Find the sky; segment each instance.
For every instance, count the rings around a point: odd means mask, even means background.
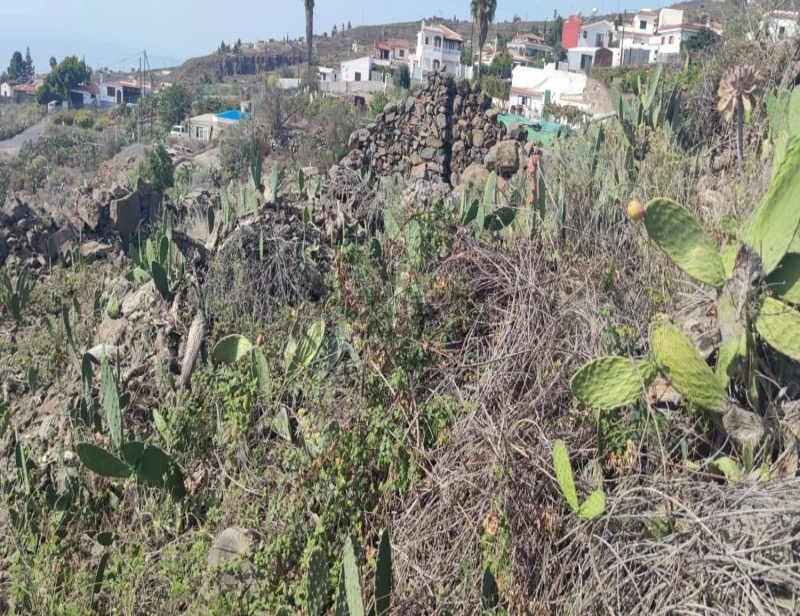
[[[29,47],[38,72],[46,72],[51,55],[60,60],[68,54],[83,57],[92,68],[108,67],[114,70],[128,70],[138,65],[141,50],[147,50],[152,69],[179,64],[189,58],[213,52],[223,39],[227,42],[302,36],[304,32],[304,5],[302,0],[238,0],[232,3],[218,0],[137,0],[128,3],[115,0],[0,0],[0,72],[5,70],[13,52]],[[470,0],[317,0],[315,10],[315,32],[330,31],[332,27],[350,21],[353,26],[417,20],[434,16],[468,18]],[[564,17],[579,10],[589,15],[594,7],[601,14],[642,7],[631,0],[543,0],[537,3],[514,0],[498,0],[496,21],[511,20],[515,14],[525,19],[552,19],[554,8]],[[665,4],[648,0],[649,8],[657,8]]]

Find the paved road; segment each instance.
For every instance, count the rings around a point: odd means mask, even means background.
[[[47,117],[39,122],[29,127],[29,128],[8,140],[0,141],[0,154],[7,154],[16,155],[21,147],[26,141],[37,140],[44,130],[47,123]]]

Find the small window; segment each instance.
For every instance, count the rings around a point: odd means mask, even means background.
[[[425,36],[425,45],[429,45],[429,37],[427,36]]]
[[[780,26],[778,32],[778,37],[782,39],[783,38],[785,37],[786,28],[784,26]]]
[[[598,47],[603,47],[603,36],[602,34],[598,34],[596,35],[595,46]]]
[[[584,30],[583,33],[583,38],[586,39],[588,38],[588,31]]]
[[[669,43],[671,46],[674,42],[674,36],[670,36],[669,39]]]
[[[361,81],[361,72],[355,72],[354,80],[358,82]]]
[[[115,97],[115,89],[112,87],[107,87],[107,96],[112,98]]]
[[[521,102],[519,103],[523,106],[527,107],[529,103],[529,99],[526,97],[521,97],[520,100]]]
[[[661,44],[664,45],[665,43],[665,37],[662,36],[661,39]]]
[[[434,60],[433,65],[433,69],[434,71],[438,71],[440,67],[440,63],[439,60]]]
[[[647,29],[647,22],[644,20],[640,20],[639,27],[639,29],[643,30]]]
[[[441,48],[442,44],[442,40],[441,37],[437,36],[434,39],[434,47],[437,48]]]
[[[404,56],[404,51],[405,50],[401,49],[399,51],[399,57],[403,58]]]

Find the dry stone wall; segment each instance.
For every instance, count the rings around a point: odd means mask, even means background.
[[[491,109],[491,98],[482,92],[479,85],[464,80],[456,81],[453,76],[443,72],[428,74],[421,91],[398,102],[389,104],[373,123],[352,133],[349,142],[350,153],[342,162],[343,166],[353,169],[371,169],[380,176],[398,173],[418,178],[442,179],[456,186],[460,174],[472,163],[482,163],[489,150],[506,137],[504,127],[497,119],[497,110]]]

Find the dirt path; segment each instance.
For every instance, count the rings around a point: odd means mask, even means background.
[[[38,139],[44,130],[47,123],[46,117],[17,135],[5,141],[0,141],[0,154],[4,153],[14,155],[16,155],[21,147],[25,142]]]

